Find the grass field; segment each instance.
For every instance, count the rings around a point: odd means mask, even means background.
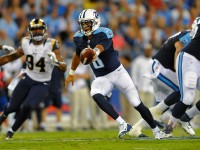
[[[10,140],[5,140],[5,134],[2,133],[0,137],[0,150],[127,150],[160,150],[158,149],[167,150],[195,150],[200,149],[200,130],[196,130],[196,136],[192,137],[188,136],[182,129],[176,128],[174,132],[174,138],[161,140],[156,140],[153,138],[151,130],[144,130],[144,133],[150,136],[149,138],[132,138],[127,135],[122,139],[118,139],[117,135],[119,129],[115,128],[111,130],[99,131],[94,130],[84,131],[75,131],[53,132],[35,132],[27,133],[17,132],[14,136],[14,138]]]

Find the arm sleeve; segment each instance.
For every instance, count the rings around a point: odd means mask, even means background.
[[[76,47],[76,53],[79,57],[80,56],[81,50],[79,45],[81,44],[78,44],[78,40],[77,37],[74,37],[73,40]]]
[[[110,33],[111,35],[108,35],[108,33],[101,33],[99,37],[99,43],[97,43],[101,45],[105,48],[103,49],[106,50],[110,48],[110,47],[113,43],[112,38],[114,36],[110,36],[112,35],[112,32]],[[111,31],[110,29],[109,31]]]

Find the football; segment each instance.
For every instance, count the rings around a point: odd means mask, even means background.
[[[86,65],[92,62],[93,58],[95,54],[94,50],[93,50],[90,48],[86,48],[82,50],[80,55],[80,59],[82,64]]]

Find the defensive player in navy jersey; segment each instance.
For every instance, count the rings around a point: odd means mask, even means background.
[[[13,92],[9,103],[4,109],[3,113],[0,117],[0,126],[7,117],[9,113],[15,112],[19,110],[19,112],[13,125],[6,135],[6,139],[12,138],[14,132],[18,130],[22,124],[27,118],[32,109],[38,106],[38,105],[44,98],[48,94],[51,77],[54,66],[58,67],[61,71],[66,72],[66,65],[63,60],[63,59],[60,55],[59,48],[59,44],[57,40],[45,37],[46,33],[47,27],[42,19],[33,19],[30,23],[28,29],[30,36],[22,39],[21,46],[13,53],[0,57],[0,66],[14,60],[24,55],[26,56],[26,70],[23,76],[15,88]]]
[[[121,64],[118,58],[118,52],[114,50],[112,40],[113,36],[113,32],[108,28],[99,27],[100,25],[100,18],[98,14],[95,10],[91,9],[86,9],[81,12],[79,16],[78,22],[79,26],[79,31],[74,36],[74,41],[76,45],[76,52],[73,57],[72,62],[71,68],[65,82],[66,86],[71,82],[73,86],[74,78],[74,73],[80,62],[80,54],[83,49],[90,47],[95,51],[94,61],[90,65],[92,69],[96,79],[92,82],[91,89],[91,95],[99,107],[110,116],[119,123],[119,137],[122,137],[131,130],[132,126],[124,121],[114,109],[112,105],[104,97],[109,94],[112,90],[115,87],[119,88],[121,92],[123,92],[133,107],[137,110],[150,126],[152,128],[154,135],[156,139],[162,139],[162,134],[159,128],[157,127],[149,110],[141,101],[136,88],[127,72]]]
[[[174,104],[180,100],[180,93],[178,85],[178,82],[175,71],[175,60],[180,51],[183,47],[184,46],[188,45],[191,40],[190,35],[190,30],[186,30],[177,33],[168,38],[166,42],[162,45],[158,52],[152,57],[153,61],[152,66],[152,72],[150,76],[149,76],[152,80],[156,101],[158,103],[159,103],[157,106],[150,108],[150,110],[155,120],[161,121],[161,117],[162,113],[166,111],[170,106]],[[139,137],[142,135],[141,131],[144,127],[148,127],[147,123],[142,119],[140,119],[133,127],[129,134],[132,136]],[[188,122],[180,122],[184,130],[191,135],[194,135],[194,131]]]
[[[172,131],[176,124],[178,120],[185,112],[188,107],[189,106],[193,103],[195,96],[195,91],[196,89],[200,90],[200,81],[199,83],[200,75],[200,52],[199,54],[200,49],[199,45],[200,41],[200,17],[197,17],[193,23],[192,26],[192,30],[190,34],[191,40],[191,42],[185,47],[182,50],[179,54],[176,61],[176,66],[177,70],[176,72],[179,84],[181,97],[180,98],[179,102],[174,106],[171,117],[170,118],[165,130],[165,135],[166,137],[171,136]]]

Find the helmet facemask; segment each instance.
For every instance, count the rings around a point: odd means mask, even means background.
[[[197,17],[194,21],[191,26],[192,28],[191,32],[190,33],[190,37],[193,38],[194,38],[194,37],[196,33],[198,28],[197,27],[200,22],[200,17]]]

